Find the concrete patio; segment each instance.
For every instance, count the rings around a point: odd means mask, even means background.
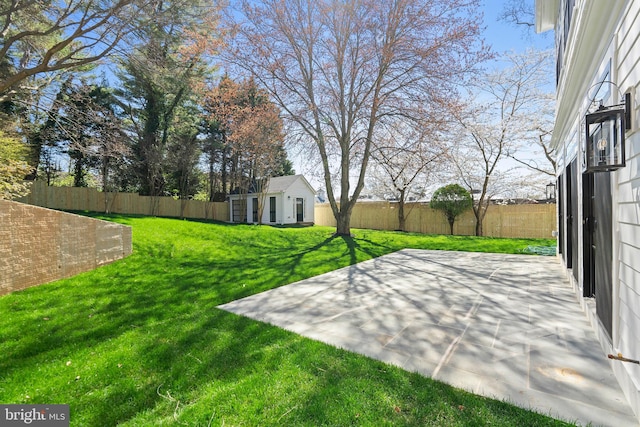
[[[404,250],[223,305],[222,309],[281,327],[308,337],[414,371],[475,393],[503,400],[572,422],[609,426],[633,426],[639,424],[613,376],[610,362],[602,350],[586,317],[580,308],[558,260],[552,257],[415,250]]]

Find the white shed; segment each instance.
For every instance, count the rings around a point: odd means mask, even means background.
[[[270,178],[264,193],[233,194],[229,196],[229,202],[231,222],[238,223],[287,224],[305,223],[303,224],[314,224],[314,209],[315,191],[303,175],[293,175],[289,176],[275,177]],[[262,221],[258,220],[262,209]]]

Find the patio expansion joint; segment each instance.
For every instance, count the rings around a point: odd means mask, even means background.
[[[465,327],[459,335],[454,338],[447,348],[433,372],[431,377],[436,378],[442,367],[448,363],[457,348],[459,343],[463,338],[471,323],[470,319],[477,311],[483,299],[483,296],[479,294],[476,298],[476,300],[466,314],[464,318],[470,321],[465,322]]]
[[[491,348],[496,348],[495,345],[497,341],[498,334],[502,320],[503,319],[498,319],[495,330],[492,343],[491,346]]]
[[[415,322],[412,319],[407,325],[400,329],[397,333],[393,335],[391,339],[385,343],[382,347],[387,350],[393,351],[393,349],[389,348],[386,347],[395,340],[408,328]]]
[[[376,272],[358,270],[354,280],[352,271],[344,269],[329,275],[306,279],[302,284],[290,285],[270,294],[260,294],[226,304],[223,309],[259,320],[272,311],[278,315],[269,316],[269,323],[322,342],[392,364],[479,394],[513,402],[519,406],[555,414],[585,425],[639,425],[617,383],[610,381],[612,374],[603,364],[601,375],[584,375],[585,381],[577,381],[575,375],[557,376],[558,368],[573,368],[580,374],[580,369],[599,348],[591,326],[579,307],[571,283],[565,283],[564,272],[546,268],[545,259],[528,256],[499,257],[491,255],[469,255],[465,253],[414,250],[409,254],[420,262],[421,270],[397,261],[399,255],[394,254],[376,259]],[[558,357],[549,360],[549,352]],[[449,267],[461,264],[458,270]],[[593,393],[596,382],[598,393]]]
[[[490,281],[492,280],[494,275],[500,271],[503,268],[499,267],[497,268],[488,276],[488,280]]]

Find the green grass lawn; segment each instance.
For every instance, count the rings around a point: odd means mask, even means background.
[[[291,228],[224,224],[112,215],[109,219],[133,226],[134,253],[128,258],[81,275],[0,297],[0,403],[70,403],[71,426],[240,425],[407,425],[462,426],[485,425],[567,425],[562,422],[497,401],[479,397],[416,374],[217,309],[217,305],[404,248],[417,248],[520,253],[527,245],[550,245],[553,241],[434,236],[354,229],[354,238],[333,237],[333,229],[325,227]]]

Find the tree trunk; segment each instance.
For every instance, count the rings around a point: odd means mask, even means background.
[[[213,203],[214,199],[214,165],[213,156],[212,154],[209,158],[209,167],[208,180],[209,194],[208,201]]]
[[[25,180],[32,181],[37,179],[38,175],[38,169],[39,169],[42,150],[42,143],[39,139],[37,143],[30,144],[30,154],[28,158],[28,162],[31,167],[31,171],[25,178]],[[47,167],[47,185],[50,185],[51,177],[49,172],[51,168]]]
[[[350,229],[350,223],[351,209],[341,209],[336,217],[336,231],[335,235],[342,236],[351,236]]]
[[[86,187],[87,185],[85,178],[84,161],[84,156],[80,152],[75,159],[74,168],[74,187]]]
[[[407,220],[404,215],[404,199],[403,201],[402,197],[398,203],[398,229],[401,231],[406,231],[405,229],[407,225]]]
[[[112,212],[114,204],[118,194],[117,190],[113,192],[106,192],[104,193],[105,199],[105,213],[109,214]]]
[[[450,235],[453,235],[454,233],[454,220],[450,219],[449,218],[448,222],[450,226]]]
[[[486,207],[483,208],[481,204],[477,205],[479,206],[473,208],[474,215],[476,219],[475,231],[475,235],[478,236],[483,236],[483,225],[482,225],[484,217],[486,213]]]
[[[405,206],[405,190],[401,188],[400,192],[400,196],[398,206],[398,216],[399,230],[404,232],[406,227],[406,221],[404,208]]]
[[[227,169],[228,165],[228,161],[226,147],[222,150],[221,159],[221,186],[222,186],[221,190],[225,195],[229,193],[234,188],[228,188],[227,182],[228,180],[228,173]]]

